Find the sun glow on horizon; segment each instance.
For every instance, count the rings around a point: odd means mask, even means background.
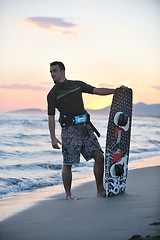
[[[87,108],[93,110],[98,110],[102,109],[111,105],[112,99],[112,95],[108,96],[103,96],[91,95],[83,94],[84,104],[86,109]]]

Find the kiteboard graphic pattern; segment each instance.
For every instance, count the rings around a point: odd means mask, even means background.
[[[106,195],[107,197],[115,195],[121,193],[125,192],[128,169],[129,150],[130,146],[131,127],[132,113],[132,89],[128,88],[117,88],[114,93],[109,117],[107,135],[106,141],[105,162],[105,175]],[[118,119],[115,119],[121,116],[125,115],[127,119],[125,123],[120,123],[117,126]]]

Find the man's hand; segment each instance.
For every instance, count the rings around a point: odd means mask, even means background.
[[[52,147],[55,149],[61,149],[60,145],[62,145],[60,141],[56,138],[56,137],[52,139]]]

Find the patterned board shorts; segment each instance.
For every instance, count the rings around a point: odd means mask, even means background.
[[[66,165],[78,164],[80,161],[80,154],[82,154],[84,158],[88,161],[93,158],[99,155],[103,154],[103,152],[99,143],[92,129],[87,123],[87,125],[81,124],[77,124],[79,125],[73,125],[65,127],[62,128],[62,132],[61,136],[62,142],[63,164]]]

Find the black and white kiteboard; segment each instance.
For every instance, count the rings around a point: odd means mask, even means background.
[[[130,147],[131,126],[132,116],[132,89],[128,88],[117,88],[114,93],[109,117],[108,125],[106,142],[105,161],[105,179],[106,193],[106,197],[113,196],[125,192],[128,170],[129,151]]]

